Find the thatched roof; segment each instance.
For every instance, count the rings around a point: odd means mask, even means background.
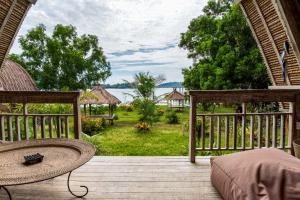
[[[9,52],[21,25],[26,15],[32,4],[33,4],[37,1],[35,0],[0,0],[0,67],[1,67],[3,63],[5,58]]]
[[[294,0],[237,0],[246,17],[252,31],[254,37],[259,47],[267,67],[270,78],[274,86],[291,85],[300,85],[300,0]],[[283,55],[284,50],[286,53],[285,57],[287,76],[283,75],[282,59],[280,55]],[[289,47],[289,51],[285,51],[284,45],[286,43]]]
[[[111,94],[100,85],[98,85],[90,92],[93,94],[98,98],[96,100],[95,97],[91,96],[90,98],[85,98],[81,100],[81,104],[104,104],[115,105],[121,103],[121,102],[118,98]]]
[[[167,95],[166,95],[165,99],[168,100],[183,100],[185,99],[183,94],[179,92],[175,89],[173,89],[173,91]]]
[[[0,68],[0,91],[33,91],[38,90],[34,81],[25,69],[23,68],[18,64],[8,59],[5,59],[3,63],[2,68]]]

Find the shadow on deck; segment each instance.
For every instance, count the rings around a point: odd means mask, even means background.
[[[89,193],[85,199],[146,199],[169,200],[177,199],[210,200],[221,199],[216,191],[212,186],[210,180],[210,168],[209,159],[204,157],[198,157],[196,164],[190,163],[187,157],[104,157],[96,156],[89,162],[80,168],[74,171],[71,178],[71,189],[77,194],[81,194],[82,190],[79,186],[84,185],[89,186]],[[14,200],[30,199],[31,200],[62,199],[66,200],[75,199],[68,191],[67,186],[67,176],[65,175],[54,179],[38,183],[20,186],[8,187],[12,195]],[[6,197],[2,189],[0,192],[0,199],[5,199]]]

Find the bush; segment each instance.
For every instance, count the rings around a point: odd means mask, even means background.
[[[134,127],[139,131],[144,132],[146,132],[150,130],[150,125],[148,123],[144,122],[141,122],[139,123]]]
[[[165,112],[165,110],[161,108],[157,110],[157,115],[159,116],[163,116]]]
[[[167,112],[166,116],[165,116],[167,120],[167,123],[170,124],[177,124],[179,123],[179,119],[176,113],[177,112],[172,111],[168,111],[170,112]]]
[[[132,112],[134,110],[134,106],[131,104],[123,104],[119,106],[120,109],[127,112]]]
[[[106,122],[104,118],[90,118],[84,117],[81,119],[82,125],[82,131],[86,134],[91,136],[97,134],[106,127]]]
[[[156,107],[155,103],[151,100],[147,99],[142,99],[144,100],[137,100],[136,102],[137,110],[138,108],[139,120],[141,122],[145,122],[151,126],[152,126],[152,124],[159,121],[159,117],[156,112]]]

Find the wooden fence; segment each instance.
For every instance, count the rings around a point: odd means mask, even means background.
[[[38,91],[22,92],[0,91],[0,104],[5,104],[14,105],[19,104],[23,105],[22,109],[22,113],[0,113],[0,141],[16,141],[34,139],[57,138],[70,138],[70,122],[74,123],[73,124],[74,139],[80,139],[81,128],[79,100],[80,92],[42,92]],[[51,113],[43,114],[33,113],[28,113],[28,104],[72,104],[72,113],[65,114]]]
[[[234,151],[241,150],[246,150],[258,148],[271,147],[289,150],[293,155],[292,141],[299,136],[299,132],[296,128],[297,124],[300,120],[300,90],[286,90],[242,90],[220,91],[189,91],[191,104],[190,111],[190,142],[189,153],[191,162],[195,162],[196,151],[224,151],[229,150]],[[199,113],[197,107],[201,103],[217,103],[232,104],[237,103],[242,105],[242,113],[208,113],[210,114]],[[289,110],[278,112],[273,112],[255,113],[247,112],[246,108],[247,103],[255,103],[264,102],[289,102]]]

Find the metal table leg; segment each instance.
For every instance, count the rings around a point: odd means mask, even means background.
[[[73,171],[69,172],[67,183],[68,189],[70,193],[74,196],[78,198],[82,198],[87,195],[89,191],[88,188],[89,187],[83,186],[79,186],[85,188],[86,190],[86,192],[82,195],[77,195],[72,192],[70,188],[70,177],[72,172]]]
[[[11,195],[8,189],[4,186],[0,186],[0,191],[3,187],[4,190],[7,194],[9,198],[9,200],[13,200],[12,199]]]

